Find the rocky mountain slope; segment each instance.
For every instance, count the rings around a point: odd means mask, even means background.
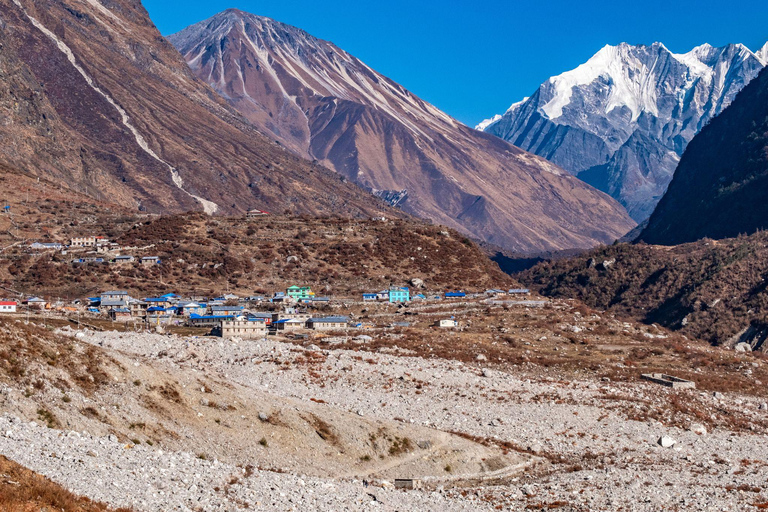
[[[256,207],[271,211],[319,214],[380,215],[387,211],[386,205],[328,170],[300,159],[260,134],[206,85],[194,77],[177,51],[162,38],[140,3],[130,0],[57,0],[42,2],[31,0],[0,0],[0,77],[0,163],[63,183],[72,190],[135,210],[162,212],[195,210],[230,213]]]
[[[173,291],[217,295],[229,290],[248,297],[260,288],[269,293],[300,282],[312,285],[320,294],[352,294],[356,298],[363,289],[377,291],[390,285],[407,286],[412,279],[421,279],[426,290],[468,289],[475,290],[519,286],[468,239],[454,230],[409,219],[352,219],[340,217],[285,216],[271,215],[246,221],[243,217],[208,216],[201,212],[164,216],[137,214],[128,209],[95,202],[85,195],[67,192],[57,183],[35,180],[32,174],[4,172],[0,165],[0,187],[12,188],[19,192],[9,199],[10,212],[0,216],[0,285],[30,295],[84,297],[107,288],[128,289],[138,297]],[[28,249],[32,241],[65,242],[72,237],[106,235],[124,248],[109,254],[58,253]],[[137,265],[72,265],[71,260],[86,256],[100,256],[108,260],[119,254],[161,256],[162,268],[143,268]]]
[[[412,213],[509,249],[527,252],[592,246],[597,242],[611,241],[631,229],[633,224],[617,203],[544,160],[494,138],[467,128],[331,43],[314,38],[302,30],[265,18],[232,9],[192,26],[169,38],[185,57],[194,73],[217,91],[253,123],[297,153],[331,167],[345,177]]]
[[[624,244],[597,249],[579,257],[542,263],[516,277],[548,296],[578,299],[591,306],[639,319],[648,323],[657,323],[685,334],[715,344],[732,345],[740,341],[747,341],[757,350],[768,351],[768,299],[765,293],[768,270],[768,237],[764,232],[749,236],[715,241],[707,240],[670,247]]]
[[[693,241],[704,237],[721,238],[753,233],[768,227],[768,209],[765,198],[768,193],[768,71],[764,70],[737,97],[731,106],[715,119],[692,141],[682,158],[667,192],[649,220],[648,225],[641,233],[640,239],[652,243],[668,245]]]
[[[649,46],[634,46],[624,43],[617,46],[606,46],[587,62],[573,70],[549,79],[530,97],[513,105],[505,114],[481,123],[478,128],[546,158],[620,201],[638,223],[646,220],[663,194],[688,143],[709,121],[731,103],[738,92],[755,77],[768,61],[768,44],[755,54],[743,45],[731,45],[715,48],[705,44],[683,54],[675,54],[659,42]]]

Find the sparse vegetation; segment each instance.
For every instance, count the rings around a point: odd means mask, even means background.
[[[38,418],[46,424],[48,428],[55,429],[61,428],[61,425],[57,417],[49,410],[45,408],[39,408],[37,411]]]
[[[92,501],[86,498],[76,496],[62,487],[39,475],[9,460],[3,456],[0,456],[0,486],[0,510],[11,512],[17,512],[53,510],[61,512],[131,512],[127,508],[113,509],[104,504]]]
[[[749,327],[753,327],[760,346],[768,329],[768,296],[765,292],[768,273],[768,233],[760,232],[753,235],[718,241],[706,240],[674,247],[622,244],[600,248],[578,257],[542,263],[519,275],[520,279],[547,296],[578,299],[591,307],[638,319],[649,324],[655,323],[713,344],[722,344]],[[601,266],[602,261],[616,260],[606,270]]]
[[[138,265],[72,265],[67,258],[49,254],[30,256],[21,249],[12,249],[0,265],[0,279],[13,287],[35,289],[37,293],[83,297],[106,288],[126,289],[137,296],[147,296],[161,291],[194,289],[204,294],[215,294],[224,289],[251,294],[254,281],[267,288],[283,288],[296,282],[304,282],[318,289],[331,285],[335,291],[383,287],[419,276],[432,289],[463,287],[481,289],[493,286],[513,286],[515,282],[486,257],[474,243],[452,231],[446,236],[440,234],[445,228],[412,221],[393,219],[387,222],[338,218],[284,217],[274,216],[245,223],[239,218],[212,218],[196,213],[161,217],[119,214],[104,210],[84,215],[81,210],[56,212],[43,202],[36,213],[30,212],[51,235],[63,239],[95,232],[108,233],[124,246],[153,246],[153,252],[163,260],[162,268],[149,268]],[[70,213],[89,220],[73,226],[55,224],[60,215]]]

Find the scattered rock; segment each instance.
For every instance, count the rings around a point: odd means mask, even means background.
[[[606,270],[612,266],[616,263],[616,258],[611,258],[613,259],[605,260],[596,266],[598,267],[597,268],[601,270]]]
[[[264,412],[259,412],[258,417],[260,421],[265,422],[269,421],[269,415]]]
[[[418,278],[414,278],[410,280],[410,284],[415,288],[420,288],[418,289],[424,288],[424,281]]]
[[[657,442],[661,447],[665,448],[669,448],[673,447],[676,443],[676,440],[671,437],[667,436],[661,436]]]
[[[475,361],[487,361],[487,357],[486,356],[482,354],[478,354],[475,359],[477,360]]]
[[[704,435],[708,433],[706,429],[703,425],[699,424],[693,424],[689,427],[689,431],[700,435]]]
[[[527,451],[537,455],[541,453],[543,451],[543,447],[537,442],[533,443],[527,447]]]

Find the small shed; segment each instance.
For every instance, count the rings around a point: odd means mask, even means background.
[[[112,321],[128,321],[132,319],[132,315],[130,309],[126,307],[121,307],[117,308],[109,310],[109,316]]]

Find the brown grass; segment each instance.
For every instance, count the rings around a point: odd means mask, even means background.
[[[330,444],[337,446],[340,446],[341,443],[339,438],[332,426],[314,414],[310,414],[309,419],[305,418],[313,427],[319,437]]]
[[[79,497],[75,495],[40,475],[33,472],[0,455],[0,509],[4,512],[34,512],[47,510],[65,512],[131,512],[128,508],[113,509],[102,503],[92,501],[87,498]]]

